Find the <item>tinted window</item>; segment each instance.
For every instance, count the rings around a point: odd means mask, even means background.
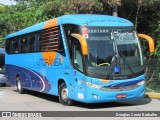
[[[58,52],[63,55],[65,55],[63,42],[59,26],[55,27],[32,33],[17,37],[9,39],[7,39],[6,44],[6,50],[8,54],[26,53],[39,52],[44,52],[53,51]]]
[[[65,55],[63,43],[61,33],[59,27],[54,27],[52,28],[46,29],[41,31],[40,36],[39,44],[40,50],[40,51],[44,52],[51,51],[59,52],[60,54]]]
[[[75,39],[73,45],[73,55],[74,61],[74,65],[78,70],[83,71],[83,66],[82,55],[81,46],[78,40]],[[74,38],[73,37],[73,39],[74,39]]]
[[[29,44],[25,44],[28,45],[28,50],[30,53],[35,52],[39,52],[40,51],[39,47],[39,43],[40,33],[39,31],[37,32],[36,32],[28,34],[28,41],[27,39],[28,43]]]
[[[11,53],[15,53],[15,54],[19,53],[19,43],[17,38],[15,38],[11,40]]]
[[[60,30],[59,29],[58,36],[58,52],[63,55],[65,55],[64,47],[62,37]]]
[[[11,52],[11,40],[9,39],[8,38],[5,44],[5,49],[8,54],[12,53]]]
[[[28,39],[27,38],[29,37],[25,36],[22,36],[20,39],[20,44],[21,48],[20,51],[21,53],[25,53],[28,52]]]

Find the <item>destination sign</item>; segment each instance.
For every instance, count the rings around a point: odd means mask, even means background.
[[[91,28],[87,31],[90,33],[109,33],[109,30],[105,28]]]
[[[132,44],[136,43],[135,36],[134,32],[132,31],[117,31],[119,30],[113,32],[114,34],[114,38],[117,42],[117,44]]]

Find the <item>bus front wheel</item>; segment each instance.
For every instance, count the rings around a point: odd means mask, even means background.
[[[73,100],[69,99],[68,96],[68,91],[67,87],[65,83],[61,83],[59,87],[59,100],[61,104],[70,106],[73,105]]]
[[[17,91],[21,94],[25,93],[24,92],[24,88],[23,90],[22,85],[20,78],[18,76],[16,79],[17,87]]]

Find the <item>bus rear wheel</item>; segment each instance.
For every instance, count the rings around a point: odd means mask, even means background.
[[[20,78],[18,76],[16,79],[17,87],[17,91],[21,94],[25,93],[24,92],[24,88],[23,90],[22,85]]]
[[[65,83],[61,83],[59,87],[59,99],[60,103],[64,105],[69,106],[73,105],[74,101],[73,103],[73,100],[69,99],[68,96],[68,91],[67,87]]]

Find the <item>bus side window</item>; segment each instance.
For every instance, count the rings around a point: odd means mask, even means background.
[[[10,46],[12,46],[11,50],[13,54],[15,54],[19,53],[19,48],[18,39],[16,38],[14,38],[11,43],[12,45]]]
[[[12,42],[12,39],[7,39],[5,44],[5,48],[7,53],[10,54],[12,53],[11,48],[12,43],[11,45]]]
[[[35,52],[36,50],[35,43],[36,41],[34,33],[33,35],[32,33],[29,37],[29,52]]]
[[[64,45],[63,44],[61,32],[59,27],[58,34],[58,52],[64,56],[65,56]]]
[[[57,52],[58,48],[58,26],[56,27],[54,27],[42,30],[41,32],[40,30],[39,41],[39,47],[40,51],[45,52],[53,51]]]
[[[22,36],[20,40],[21,50],[20,48],[21,53],[24,53],[28,52],[28,46],[27,39],[28,37],[27,36],[23,36],[23,38]]]
[[[34,35],[35,41],[35,51],[40,51],[40,42],[39,44],[40,40],[40,32],[36,32]]]
[[[74,41],[73,44],[73,59],[74,57],[73,62],[75,67],[79,69],[79,70],[83,72],[83,67],[82,54],[81,46],[79,41],[74,39],[75,38],[71,39]]]
[[[67,38],[67,42],[69,51],[69,53],[72,61],[72,45],[73,41],[71,41],[71,34],[69,29],[66,33]]]
[[[73,52],[72,49],[73,51],[72,47],[73,41],[70,39],[72,38],[71,35],[73,33],[79,33],[78,29],[79,29],[77,25],[67,24],[65,25],[63,25],[65,34],[66,36],[68,47],[69,53],[71,60],[73,59],[72,56],[73,56],[72,53]]]

